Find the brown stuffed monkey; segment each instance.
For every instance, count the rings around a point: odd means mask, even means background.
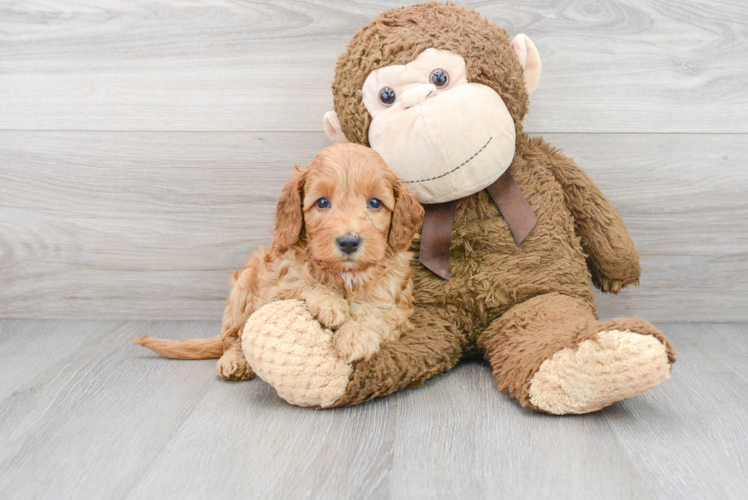
[[[530,138],[522,130],[522,120],[528,109],[528,98],[538,85],[541,69],[539,54],[530,39],[520,34],[511,41],[507,33],[470,10],[448,4],[429,3],[385,11],[355,35],[338,61],[333,89],[335,110],[324,117],[324,128],[331,140],[371,145],[415,192],[427,211],[422,232],[412,246],[420,256],[414,283],[415,311],[412,318],[415,328],[396,343],[383,346],[373,357],[348,365],[335,358],[327,333],[303,311],[303,303],[274,303],[249,318],[243,348],[252,367],[289,402],[307,406],[326,407],[356,404],[406,388],[417,387],[467,356],[480,355],[490,362],[498,385],[525,406],[555,414],[591,412],[654,388],[669,377],[675,353],[662,333],[642,318],[621,318],[599,323],[590,281],[604,292],[615,293],[640,279],[639,258],[621,217],[584,171],[541,138]],[[268,347],[289,356],[267,356]]]

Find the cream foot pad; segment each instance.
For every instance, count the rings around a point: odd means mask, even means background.
[[[311,316],[303,302],[295,300],[273,302],[256,311],[247,321],[242,337],[242,346],[248,362],[257,375],[272,386],[281,398],[296,406],[328,407],[335,403],[345,392],[352,369],[351,365],[339,358],[332,345],[332,331],[324,328]]]
[[[532,379],[529,392],[530,402],[538,408],[551,414],[576,414],[596,411],[618,401],[635,396],[656,387],[670,376],[670,366],[665,346],[653,336],[639,334],[629,331],[610,330],[598,332],[596,340],[586,340],[575,349],[565,348],[543,363]]]

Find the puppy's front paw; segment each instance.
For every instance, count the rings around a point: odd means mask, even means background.
[[[355,321],[348,321],[341,326],[334,335],[333,340],[333,345],[342,359],[349,363],[361,359],[368,359],[379,350],[380,345],[376,334],[372,331],[363,327],[362,325]]]
[[[307,300],[307,307],[309,311],[320,323],[324,327],[330,329],[336,329],[342,325],[346,317],[349,313],[349,308],[346,301],[341,298],[333,300],[332,299],[322,300]]]
[[[228,351],[217,361],[216,371],[221,377],[227,380],[245,380],[253,378],[254,374],[246,359],[241,352]]]

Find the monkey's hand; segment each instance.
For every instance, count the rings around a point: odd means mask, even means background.
[[[637,270],[636,274],[632,273],[628,279],[616,279],[597,274],[593,272],[592,275],[592,280],[595,287],[606,293],[617,294],[622,289],[632,285],[639,285],[639,275]]]
[[[638,284],[641,271],[638,254],[631,238],[620,216],[607,199],[600,194],[600,198],[590,200],[591,206],[585,207],[594,212],[594,216],[583,214],[577,215],[577,234],[581,235],[581,240],[584,250],[588,257],[587,262],[592,278],[593,284],[603,292],[617,294],[621,289],[631,285]]]
[[[589,222],[585,227],[578,227],[577,232],[582,234],[582,242],[585,252],[588,256],[588,265],[592,278],[593,284],[603,292],[616,294],[624,287],[638,284],[641,271],[638,254],[630,237],[618,214],[614,211],[611,215],[613,227],[606,226],[604,221]]]

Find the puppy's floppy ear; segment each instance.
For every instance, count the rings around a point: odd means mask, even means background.
[[[395,204],[392,216],[389,237],[389,245],[393,252],[401,252],[408,249],[422,219],[424,212],[423,207],[415,200],[410,191],[406,189],[398,177],[393,183],[393,187],[395,198]]]
[[[274,242],[281,247],[287,248],[295,244],[299,239],[302,233],[303,227],[303,219],[302,204],[304,184],[306,170],[296,166],[295,170],[282,189],[279,198],[275,215],[275,228],[272,232]]]

